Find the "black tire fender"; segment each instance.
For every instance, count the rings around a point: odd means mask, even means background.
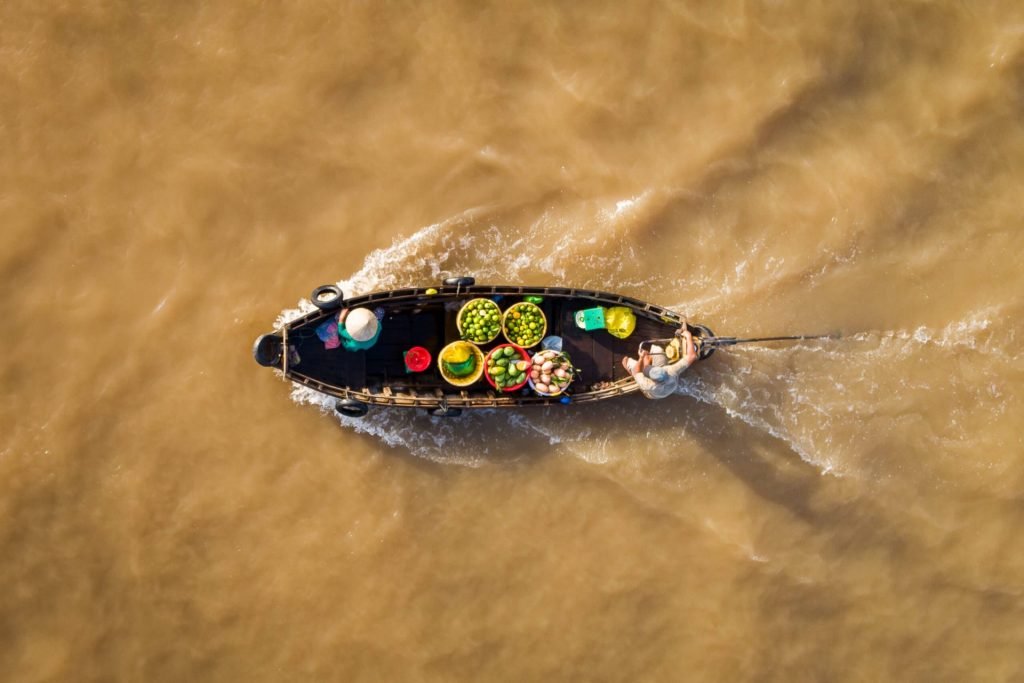
[[[274,334],[264,334],[257,338],[253,347],[253,354],[254,358],[259,365],[266,367],[279,367],[281,364],[283,345],[283,340],[281,336]]]
[[[453,277],[445,279],[442,283],[446,286],[469,287],[475,285],[475,278],[467,276],[462,276],[460,277]]]
[[[360,418],[366,415],[369,411],[369,407],[366,403],[350,398],[340,399],[335,403],[334,410],[340,415],[355,418]]]
[[[343,301],[343,293],[341,289],[335,285],[321,285],[313,290],[310,297],[313,304],[320,309],[326,311],[334,310],[340,307]]]

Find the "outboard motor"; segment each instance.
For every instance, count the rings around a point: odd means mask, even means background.
[[[701,325],[692,325],[691,333],[695,335],[695,343],[699,360],[704,360],[713,355],[716,347],[712,344],[704,344],[702,340],[715,338],[714,333],[707,326]]]

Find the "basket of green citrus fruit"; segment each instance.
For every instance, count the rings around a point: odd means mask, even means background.
[[[522,348],[513,344],[502,344],[491,350],[486,357],[486,370],[484,374],[488,382],[495,388],[504,392],[510,392],[521,388],[526,384],[529,374],[531,363],[529,354]]]
[[[545,337],[547,326],[546,318],[540,307],[535,304],[527,302],[519,302],[508,308],[503,316],[502,327],[505,338],[510,342],[524,348],[529,348],[537,344]]]
[[[469,301],[460,309],[456,319],[456,324],[462,339],[478,344],[485,344],[494,340],[498,335],[501,329],[501,312],[496,303],[488,299],[478,298]]]

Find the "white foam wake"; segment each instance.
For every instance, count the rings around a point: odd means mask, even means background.
[[[406,237],[395,240],[390,246],[372,251],[366,258],[362,267],[354,275],[334,283],[348,296],[360,295],[374,291],[409,286],[411,277],[422,281],[436,282],[452,274],[452,267],[460,266],[458,253],[466,251],[472,239],[465,230],[482,216],[486,215],[491,207],[475,207],[443,221],[427,226]],[[315,309],[309,299],[301,299],[295,308],[283,310],[274,323],[276,328]],[[455,228],[460,228],[462,236],[453,240]]]
[[[811,342],[780,346],[748,346],[718,353],[714,360],[687,374],[679,393],[722,408],[727,414],[786,444],[793,452],[825,474],[842,475],[862,468],[863,454],[892,445],[898,421],[916,420],[923,437],[946,446],[967,441],[969,427],[981,420],[948,423],[932,415],[914,416],[914,404],[935,403],[936,388],[925,385],[922,369],[969,350],[1000,359],[1003,369],[1018,368],[1018,356],[1005,350],[1014,345],[1013,331],[999,328],[1005,312],[986,308],[940,328],[920,326],[909,329],[854,334],[838,342]],[[497,224],[495,207],[477,207],[420,230],[368,255],[359,271],[337,283],[347,295],[435,282],[452,275],[472,275],[482,282],[547,282],[640,294],[646,291],[694,293],[674,309],[693,314],[727,300],[730,282],[738,287],[749,275],[750,253],[736,264],[729,283],[701,286],[699,271],[683,275],[650,273],[630,257],[636,230],[659,209],[660,193],[648,191],[630,198],[581,202],[573,211],[543,212],[525,229]],[[617,414],[618,406],[608,411],[472,411],[456,421],[432,418],[419,411],[376,410],[360,420],[338,417],[345,426],[417,455],[442,462],[476,467],[489,459],[508,460],[528,451],[536,442],[597,464],[623,457],[652,457],[650,448],[624,455],[615,420],[636,417]],[[938,390],[950,396],[939,408],[965,405],[997,416],[1003,409],[999,377],[958,378]],[[333,413],[333,399],[296,385],[292,398]],[[277,325],[313,309],[306,299],[278,316]],[[782,272],[782,262],[767,258],[763,277],[771,278]],[[701,291],[717,291],[713,297],[701,299]],[[869,420],[874,429],[861,428]]]
[[[794,453],[826,474],[839,475],[878,469],[878,464],[865,461],[872,454],[916,447],[922,442],[934,444],[936,452],[961,454],[977,443],[979,426],[999,420],[1008,407],[1001,387],[1008,376],[1021,372],[1020,357],[1007,351],[1015,332],[994,322],[1004,318],[998,309],[984,309],[937,329],[929,327],[852,334],[841,340],[782,345],[750,345],[719,350],[713,360],[684,377],[679,393],[719,407],[731,416],[784,442]],[[984,372],[957,373],[958,359],[965,353],[978,353],[1000,362],[986,362]],[[949,368],[949,374],[936,376],[935,367]],[[901,443],[911,437],[914,444]]]

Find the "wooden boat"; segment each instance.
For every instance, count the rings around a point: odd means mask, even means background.
[[[465,409],[517,407],[558,403],[581,403],[623,396],[639,389],[622,365],[623,356],[636,357],[639,343],[645,340],[670,338],[682,327],[682,317],[670,309],[617,294],[581,288],[477,285],[472,277],[448,278],[440,288],[421,287],[378,292],[345,299],[339,288],[327,285],[316,288],[311,297],[316,309],[257,339],[253,351],[258,364],[278,369],[287,380],[337,398],[336,411],[358,418],[372,406],[419,408],[439,416],[453,416]],[[464,389],[447,383],[438,369],[438,353],[447,343],[460,339],[456,321],[460,306],[471,299],[480,297],[497,300],[502,310],[527,297],[542,297],[540,305],[548,321],[547,335],[558,335],[579,374],[562,397],[546,397],[527,390],[501,394],[482,379]],[[342,307],[382,309],[381,336],[373,347],[364,351],[325,348],[315,329]],[[636,329],[627,339],[619,339],[603,329],[586,331],[575,324],[574,312],[599,306],[629,308],[636,315]],[[407,372],[402,353],[414,346],[424,346],[434,357],[430,368],[420,373]],[[713,337],[707,327],[688,325],[693,334]],[[501,336],[481,349],[485,351],[505,341]],[[702,358],[714,351],[710,347]]]

